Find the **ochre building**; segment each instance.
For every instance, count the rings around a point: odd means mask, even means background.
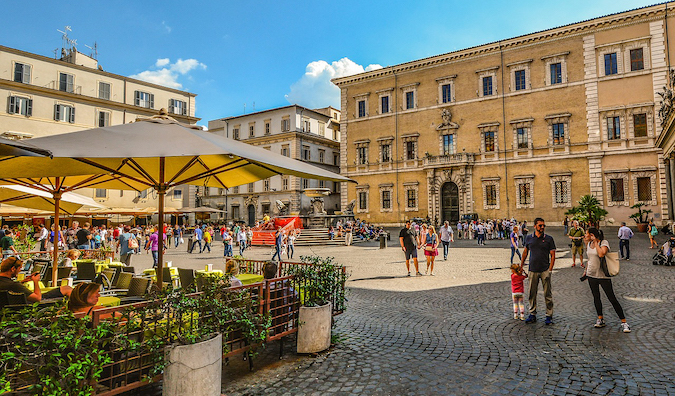
[[[675,4],[669,3],[625,12],[333,80],[341,90],[341,172],[359,183],[343,185],[341,200],[343,208],[355,199],[355,216],[377,224],[399,224],[408,218],[429,216],[434,222],[457,221],[464,215],[476,213],[480,218],[514,217],[521,220],[543,217],[550,223],[559,223],[580,197],[590,193],[599,199],[615,223],[629,221],[633,203],[644,202],[658,224],[669,219],[664,159],[655,142],[662,130],[658,113],[670,63],[670,47],[675,46]]]

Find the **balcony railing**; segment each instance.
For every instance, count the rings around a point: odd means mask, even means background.
[[[453,154],[434,156],[424,156],[423,166],[451,165],[461,165],[472,164],[474,161],[474,153],[459,153],[457,154]]]

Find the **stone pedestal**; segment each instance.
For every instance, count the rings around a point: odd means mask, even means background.
[[[299,326],[297,338],[297,353],[315,353],[320,352],[329,348],[331,343],[331,331],[332,313],[331,304],[329,303],[319,307],[300,307],[299,314]]]
[[[176,345],[167,347],[165,354],[166,364],[163,381],[163,396],[221,396],[222,360],[222,334],[218,335],[206,341],[200,343],[188,345]]]

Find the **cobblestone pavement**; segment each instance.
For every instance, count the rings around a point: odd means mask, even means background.
[[[513,319],[510,295],[508,241],[488,241],[485,247],[477,247],[474,241],[456,241],[448,261],[438,261],[436,276],[406,277],[402,251],[395,246],[381,251],[372,242],[350,247],[299,248],[301,254],[311,253],[335,256],[350,269],[348,310],[336,319],[336,332],[340,341],[333,349],[316,357],[297,357],[292,352],[292,342],[286,342],[286,360],[268,366],[276,359],[278,344],[271,345],[256,361],[256,371],[247,374],[241,363],[233,361],[224,371],[223,392],[228,395],[244,394],[307,395],[339,394],[406,395],[432,394],[483,395],[501,394],[516,395],[564,394],[585,395],[608,394],[649,395],[675,394],[674,284],[675,267],[651,266],[652,255],[646,235],[636,235],[631,244],[633,249],[631,261],[622,261],[621,274],[614,279],[614,288],[634,332],[626,334],[619,331],[619,321],[610,304],[604,299],[607,328],[594,329],[595,313],[588,284],[579,280],[583,270],[571,267],[568,244],[560,229],[550,228],[558,246],[556,269],[552,276],[555,325],[545,327],[541,311],[538,323],[529,325]],[[183,265],[195,265],[196,259],[177,253],[174,258]],[[258,248],[248,253],[252,257],[265,258],[270,249]],[[606,230],[613,248],[619,247],[614,228]]]

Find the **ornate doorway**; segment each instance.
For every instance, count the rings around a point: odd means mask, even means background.
[[[456,183],[452,182],[447,182],[443,184],[441,191],[441,220],[440,224],[447,220],[451,223],[457,223],[459,220],[460,203],[459,198],[459,189]]]
[[[256,213],[255,206],[251,204],[250,204],[247,209],[248,209],[248,225],[252,227],[253,226],[255,225],[256,217]]]

